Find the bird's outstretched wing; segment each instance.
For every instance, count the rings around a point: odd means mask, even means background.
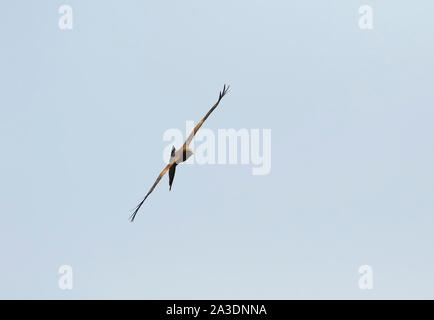
[[[229,89],[229,86],[224,85],[223,90],[219,93],[219,97],[218,100],[214,105],[203,118],[195,127],[185,142],[183,146],[183,150],[186,150],[189,145],[197,132],[205,121],[209,116],[216,108],[219,104],[222,98],[225,96]]]
[[[175,161],[171,161],[163,170],[159,175],[153,185],[144,198],[137,206],[130,217],[130,221],[133,222],[138,211],[144,202],[147,198],[152,192],[155,188],[156,186],[164,175],[172,166],[176,164]]]

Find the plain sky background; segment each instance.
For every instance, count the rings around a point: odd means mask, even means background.
[[[69,299],[274,298],[278,299],[305,298],[434,298],[434,147],[434,28],[434,1],[284,0],[86,1],[8,1],[0,3],[0,298]],[[147,191],[164,165],[162,158],[164,131],[173,127],[185,131],[185,120],[198,121],[215,101],[224,82],[233,89],[203,126],[210,129],[272,129],[272,162],[270,175],[253,176],[250,165],[182,165],[178,167],[172,191],[168,191],[168,177],[164,177],[133,223],[127,221],[132,210]],[[365,264],[374,267],[374,290],[360,290],[358,267]],[[374,30],[359,30],[359,6],[369,4],[374,10]],[[63,3],[73,6],[73,30],[60,30],[58,9]],[[65,264],[73,266],[73,290],[60,290],[58,268]]]

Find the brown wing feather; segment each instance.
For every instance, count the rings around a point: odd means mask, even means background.
[[[156,180],[155,182],[144,198],[137,206],[130,217],[131,222],[133,222],[138,211],[144,202],[147,198],[152,192],[155,188],[156,186],[164,175],[175,163],[174,161],[171,161],[163,170],[159,175]]]
[[[219,104],[222,98],[225,96],[229,89],[229,86],[224,85],[223,90],[219,93],[219,97],[217,102],[214,105],[208,112],[200,122],[196,125],[194,129],[185,142],[183,146],[183,150],[184,150],[188,147],[192,140],[195,135],[205,121],[209,116],[216,108]]]

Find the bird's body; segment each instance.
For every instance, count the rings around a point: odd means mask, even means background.
[[[204,117],[195,127],[193,131],[189,136],[182,147],[176,150],[174,146],[172,147],[170,160],[169,163],[158,176],[154,184],[148,192],[144,198],[138,205],[135,209],[130,218],[133,222],[138,211],[144,202],[150,194],[154,189],[166,172],[169,171],[169,190],[171,190],[175,174],[176,167],[180,164],[185,161],[195,153],[188,147],[197,132],[204,122],[219,104],[221,100],[228,91],[229,87],[225,85],[219,95],[218,101],[214,105],[208,112]]]
[[[181,148],[176,151],[175,154],[174,160],[176,164],[179,164],[186,161],[190,157],[195,153],[188,147],[186,148]]]
[[[172,150],[170,162],[174,161],[174,164],[170,167],[169,172],[169,190],[171,190],[172,184],[174,179],[176,167],[181,163],[186,161],[190,156],[194,154],[194,153],[190,148],[186,148],[186,150],[183,150],[183,148],[178,149],[180,150],[175,151],[175,147],[173,147]]]

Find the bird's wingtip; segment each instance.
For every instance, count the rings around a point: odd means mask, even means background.
[[[146,199],[146,198],[140,202],[136,207],[133,212],[130,216],[129,218],[130,222],[134,222],[135,217],[137,214],[143,203]]]
[[[219,92],[219,100],[222,99],[223,96],[229,91],[230,85],[228,85],[224,84],[223,90]]]

